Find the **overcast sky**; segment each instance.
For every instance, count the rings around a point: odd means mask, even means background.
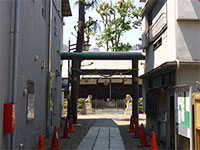
[[[69,38],[71,40],[71,44],[75,44],[76,42],[76,37],[71,34],[72,31],[75,35],[76,33],[74,29],[74,26],[77,25],[78,17],[78,6],[74,6],[75,0],[70,0],[70,3],[72,12],[72,16],[70,17],[65,17],[64,20],[65,23],[64,28],[64,36],[63,43],[66,45],[68,45]],[[140,44],[142,42],[137,39],[140,37],[141,37],[141,30],[139,29],[135,29],[130,31],[125,34],[124,35],[121,39],[121,41],[125,42],[129,42],[132,45],[136,44]],[[96,19],[100,20],[101,19],[99,15],[96,11],[95,8],[94,10],[90,10],[86,12],[86,20],[88,20],[88,16],[92,16],[92,17],[95,21]],[[90,42],[91,46],[92,44],[91,48],[95,48],[96,47],[95,40],[93,37],[91,37]],[[138,6],[143,6],[144,4],[145,3],[140,3],[139,0],[135,0],[135,4]],[[108,2],[111,0],[101,0],[102,2],[104,1]],[[118,1],[116,0],[112,0],[113,3]],[[103,31],[103,28],[102,29]]]

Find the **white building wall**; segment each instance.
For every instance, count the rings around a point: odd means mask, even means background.
[[[62,71],[62,78],[68,78],[68,60],[63,60]]]
[[[181,61],[181,60],[190,61],[200,61],[200,41],[199,43],[200,35],[200,2],[192,0],[178,0],[174,1],[167,1],[167,29],[163,35],[162,33],[162,45],[154,51],[152,45],[149,46],[147,50],[146,61],[146,72],[147,72],[155,68],[168,61],[173,61],[177,59]],[[145,27],[147,31],[149,29],[144,25],[143,25],[143,29]],[[145,24],[144,20],[147,20],[144,18],[143,20],[143,24]],[[159,17],[159,12],[158,15]]]
[[[154,68],[155,68],[164,63],[167,61],[171,61],[175,60],[175,28],[174,24],[175,20],[175,2],[173,1],[167,1],[167,30],[162,36],[162,40],[163,38],[162,44],[159,48],[155,50],[154,57],[155,61],[154,62]]]
[[[162,39],[162,45],[155,50],[154,51],[153,44],[151,45],[150,45],[146,51],[146,72],[148,72],[153,69],[159,66],[167,61],[172,61],[176,59],[176,53],[175,46],[176,42],[175,31],[175,10],[175,1],[167,1],[167,5],[166,3],[163,7],[166,7],[167,9],[167,30],[161,35]],[[158,13],[158,16],[155,17],[155,19],[158,18],[161,13]],[[165,10],[162,7],[161,11]],[[148,29],[146,26],[146,30]],[[154,20],[153,22],[155,22]]]
[[[132,69],[132,64],[131,60],[85,60],[81,62],[82,67],[80,68],[83,69]],[[90,64],[93,63],[92,65],[87,65]]]

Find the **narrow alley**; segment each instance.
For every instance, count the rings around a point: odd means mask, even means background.
[[[25,150],[36,149],[40,150],[49,149],[56,150],[60,149],[67,150],[167,150],[200,150],[200,0],[0,0],[0,150]]]
[[[146,133],[147,142],[149,146],[140,148],[138,145],[140,144],[140,138],[134,138],[134,132],[128,132],[130,123],[130,119],[131,113],[124,110],[117,110],[111,108],[109,109],[101,110],[97,110],[97,113],[93,114],[82,115],[78,115],[78,125],[74,126],[75,133],[69,133],[70,139],[65,139],[59,138],[59,144],[60,148],[74,150],[72,149],[85,150],[120,150],[127,149],[125,150],[134,149],[144,149],[149,150],[151,142],[151,135]],[[139,114],[139,127],[142,123],[146,125],[146,114]],[[52,143],[52,136],[44,141],[45,145],[45,148],[50,148]],[[61,128],[58,131],[59,137],[62,137],[64,129],[64,121],[63,119]]]

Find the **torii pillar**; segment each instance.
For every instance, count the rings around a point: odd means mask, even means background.
[[[138,108],[138,97],[139,93],[138,90],[139,92],[138,88],[139,90],[138,81],[138,59],[132,59],[132,70],[133,68],[132,77],[132,101],[133,99],[132,104],[132,112],[134,123],[137,118],[138,120],[138,111],[139,113]]]
[[[77,71],[80,67],[80,60],[75,58],[73,59],[72,60],[72,81],[71,86],[72,84],[71,95],[71,112],[70,112],[73,116],[73,124],[77,124],[77,103],[79,96],[78,97],[79,93],[79,87],[80,77],[80,73]]]

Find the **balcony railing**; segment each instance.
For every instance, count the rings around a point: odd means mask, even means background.
[[[151,25],[147,33],[146,32],[146,37],[148,37],[149,41],[152,42],[159,33],[166,27],[167,23],[167,14],[165,13],[161,13],[160,15],[154,23],[155,24]]]

